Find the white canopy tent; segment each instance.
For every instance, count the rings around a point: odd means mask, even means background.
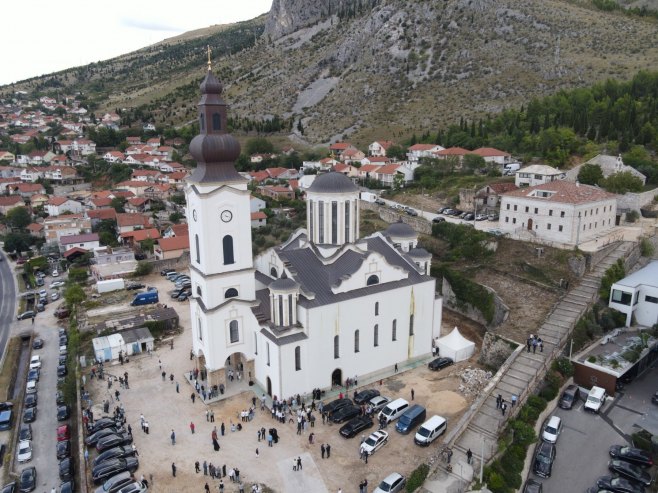
[[[464,338],[456,326],[448,335],[435,339],[435,344],[439,351],[439,356],[452,358],[455,363],[461,361],[468,359],[474,353],[475,347],[475,343]]]

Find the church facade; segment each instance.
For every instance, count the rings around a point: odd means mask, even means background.
[[[200,134],[193,139],[189,149],[198,165],[186,184],[193,296],[190,301],[193,351],[200,369],[207,371],[209,387],[225,384],[228,369],[242,369],[245,378],[256,381],[272,396],[285,397],[343,384],[347,378],[361,378],[431,354],[432,340],[440,335],[442,299],[435,294],[435,279],[430,276],[431,254],[418,246],[417,234],[406,224],[394,223],[387,230],[359,239],[359,190],[346,176],[333,172],[318,176],[307,193],[307,228],[298,230],[284,243],[252,258],[250,196],[246,182],[233,167],[241,151],[238,142],[226,131],[227,107],[221,96],[223,87],[209,70],[201,86],[199,109]]]

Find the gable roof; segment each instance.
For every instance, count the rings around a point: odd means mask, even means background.
[[[68,235],[60,237],[60,245],[67,245],[77,243],[83,243],[88,242],[99,241],[99,237],[98,233],[86,233],[88,234],[72,235]]]
[[[435,154],[439,156],[450,156],[454,155],[458,156],[462,156],[472,152],[466,149],[459,147],[451,147],[436,152]]]
[[[418,143],[413,145],[408,148],[409,151],[429,151],[437,147],[437,145],[435,144],[424,144]]]
[[[189,249],[189,236],[174,236],[176,237],[164,238],[158,239],[158,243],[162,251],[168,251],[185,249]]]
[[[543,200],[555,203],[564,203],[576,205],[605,200],[614,200],[617,196],[597,187],[575,183],[564,180],[555,181],[535,186],[512,191],[504,194],[506,196],[528,198],[539,200]],[[550,196],[544,197],[538,197],[534,196],[534,191],[540,191],[553,192]]]
[[[122,233],[120,235],[121,238],[131,238],[137,242],[143,241],[147,239],[160,239],[161,237],[159,231],[155,228],[148,228],[150,229],[145,229]]]
[[[494,183],[487,186],[492,191],[498,194],[501,194],[519,189],[514,183]]]
[[[487,147],[479,148],[470,153],[485,157],[509,157],[510,155],[509,153],[494,148]]]
[[[102,208],[104,209],[91,210],[87,211],[87,216],[91,219],[105,220],[109,219],[112,220],[116,220],[117,216],[116,210],[112,208]]]
[[[20,204],[24,205],[23,199],[19,196],[17,195],[13,195],[11,196],[0,196],[0,206],[7,206]]]
[[[117,213],[117,224],[119,227],[130,226],[148,226],[150,225],[148,217],[138,213]]]
[[[59,206],[64,204],[65,203],[70,200],[66,197],[58,197],[54,196],[49,199],[48,204],[48,205]]]

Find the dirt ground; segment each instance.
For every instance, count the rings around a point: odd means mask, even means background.
[[[230,423],[239,421],[238,413],[250,406],[254,393],[248,390],[208,407],[197,399],[193,404],[191,400],[192,387],[185,375],[194,365],[190,358],[190,317],[188,303],[170,303],[179,313],[184,332],[175,338],[173,350],[168,345],[157,347],[153,356],[143,355],[132,358],[124,365],[106,366],[106,372],[116,375],[129,372],[130,389],[121,389],[120,401],[126,411],[139,452],[140,467],[135,476],[154,477],[154,492],[202,493],[206,480],[213,489],[219,482],[194,472],[194,462],[198,460],[239,468],[246,485],[256,482],[282,493],[301,492],[333,492],[341,488],[346,493],[358,490],[359,482],[367,478],[370,492],[387,475],[394,471],[407,475],[421,463],[436,455],[442,439],[425,448],[415,446],[412,435],[400,435],[389,425],[390,442],[370,458],[367,466],[358,457],[359,437],[346,440],[337,433],[341,425],[323,425],[320,419],[301,436],[296,435],[296,425],[273,423],[268,412],[257,411],[254,421],[245,423],[242,431],[230,433]],[[476,355],[471,360],[462,362],[449,370],[430,372],[424,363],[413,369],[401,368],[400,373],[358,388],[376,387],[386,397],[410,399],[411,388],[415,390],[415,402],[426,406],[428,417],[436,413],[447,418],[449,423],[456,423],[471,402],[457,392],[460,381],[454,374],[457,368],[474,366]],[[87,389],[91,392],[95,417],[102,416],[101,407],[104,399],[112,399],[116,384],[108,390],[106,381],[90,380],[87,376]],[[472,324],[464,324],[459,316],[445,312],[444,330],[458,324],[466,337],[482,338],[481,330]],[[257,429],[277,427],[280,438],[279,443],[270,448],[263,442],[258,442]],[[219,438],[220,452],[213,451],[210,435],[214,425],[219,429],[222,422],[227,426],[226,436]],[[145,280],[148,285],[158,286],[162,294],[171,288],[170,283],[156,274]],[[320,452],[320,443],[331,443],[331,458],[322,460]],[[139,420],[141,412],[150,423],[150,435],[141,432]],[[303,459],[303,471],[293,473],[291,462],[297,455]],[[174,383],[161,379],[159,361],[167,375],[174,374]],[[217,423],[206,422],[206,409],[213,409]],[[239,490],[226,479],[226,493]],[[171,445],[170,436],[173,429],[176,434],[176,445]],[[172,477],[171,462],[177,465],[176,479]],[[314,445],[309,444],[309,432],[315,433]],[[195,434],[190,431],[190,422],[195,423]],[[91,450],[90,459],[96,455]]]

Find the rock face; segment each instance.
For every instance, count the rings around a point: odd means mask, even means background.
[[[353,7],[357,2],[357,0],[273,0],[271,9],[267,19],[264,34],[274,40],[317,22],[328,18],[345,8]]]

